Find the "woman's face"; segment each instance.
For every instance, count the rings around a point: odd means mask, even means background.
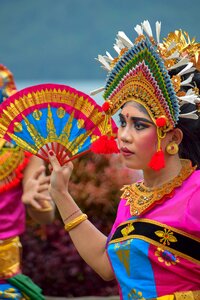
[[[136,169],[140,169],[144,170],[148,168],[148,164],[150,161],[152,156],[157,150],[157,134],[156,127],[149,116],[140,105],[132,101],[126,104],[123,108],[119,116],[120,121],[120,125],[118,131],[118,139],[120,151],[124,159],[126,166],[130,168]]]

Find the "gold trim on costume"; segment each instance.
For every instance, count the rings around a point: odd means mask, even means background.
[[[17,146],[18,147],[2,147],[0,151],[0,186],[5,184],[4,181],[5,180],[10,181],[6,178],[10,176],[17,167],[19,165],[23,162],[24,156],[24,151],[22,150]],[[1,182],[2,180],[2,184]]]
[[[18,272],[20,271],[20,252],[21,244],[18,236],[14,238],[12,238],[4,240],[0,240],[0,279],[5,279],[10,277],[14,275]]]
[[[121,197],[127,200],[126,205],[130,205],[130,212],[132,216],[138,216],[144,212],[149,209],[165,197],[170,198],[172,193],[174,189],[182,185],[183,181],[187,179],[194,171],[197,167],[192,167],[190,160],[181,160],[182,166],[180,173],[170,181],[158,187],[154,188],[149,188],[144,185],[143,181],[135,183],[131,185],[126,185],[121,189],[123,193]]]
[[[151,300],[200,300],[200,291],[184,291],[182,292],[176,292],[172,295],[167,295],[154,298],[148,299]]]
[[[172,253],[174,254],[189,260],[195,263],[200,264],[200,261],[188,255],[177,250],[172,247],[169,247],[170,243],[166,245],[165,241],[161,242],[159,242],[153,239],[143,235],[133,233],[129,235],[113,239],[112,241],[112,237],[109,243],[110,244],[112,244],[128,240],[128,239],[132,239],[137,238],[147,242],[154,245],[154,246],[161,247],[166,250],[174,252]],[[139,222],[143,222],[145,227],[145,223],[149,223],[155,225],[160,226],[169,231],[169,232],[176,233],[189,238],[199,243],[200,243],[200,238],[198,238],[181,230],[153,220],[142,218],[134,220],[130,220],[122,223],[117,227],[121,227],[122,225],[131,224],[135,225],[134,224]],[[172,242],[177,242],[177,240],[175,241],[176,237]]]
[[[132,223],[143,222],[144,222],[156,225],[165,227],[165,228],[178,233],[182,235],[192,239],[200,243],[200,238],[197,238],[197,237],[183,231],[179,229],[177,229],[171,226],[161,223],[157,221],[144,218],[141,218],[137,219],[126,221],[120,224],[120,226],[124,224]]]

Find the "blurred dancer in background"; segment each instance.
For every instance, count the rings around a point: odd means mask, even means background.
[[[48,192],[49,177],[45,175],[45,167],[42,160],[23,151],[19,147],[9,143],[4,140],[0,140],[0,230],[0,299],[32,299],[37,300],[44,299],[40,288],[31,281],[31,279],[21,273],[21,251],[20,236],[25,230],[26,210],[35,221],[41,224],[47,224],[53,221],[54,217],[54,205]],[[11,95],[17,91],[12,73],[4,66],[0,64],[0,102],[2,102]]]

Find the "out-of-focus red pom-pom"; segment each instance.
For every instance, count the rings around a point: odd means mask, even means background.
[[[104,135],[97,140],[93,142],[91,147],[91,151],[95,153],[104,154],[119,153],[119,150],[116,142],[114,138],[114,137],[111,136],[111,137]]]
[[[104,104],[102,106],[102,110],[105,112],[109,110],[110,106],[109,102],[104,102]]]
[[[162,116],[156,119],[156,124],[158,127],[162,127],[166,126],[167,123],[166,118],[165,116]]]
[[[164,154],[162,150],[157,151],[152,157],[151,160],[148,165],[151,168],[156,171],[158,171],[163,168],[165,167],[165,161]]]

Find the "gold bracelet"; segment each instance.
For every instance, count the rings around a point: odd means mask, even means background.
[[[86,214],[81,214],[81,215],[75,218],[71,221],[69,223],[65,224],[65,230],[69,232],[70,230],[74,228],[85,220],[89,218],[88,217]]]

